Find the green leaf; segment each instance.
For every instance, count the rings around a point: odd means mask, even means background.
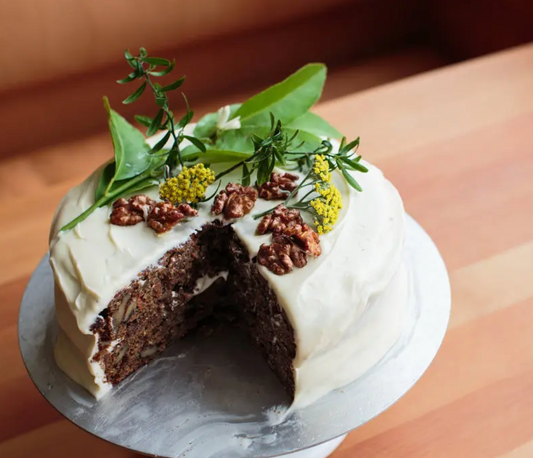
[[[115,173],[115,163],[116,162],[112,161],[104,167],[103,171],[98,184],[95,195],[95,202],[104,196],[104,194]]]
[[[159,180],[155,178],[147,178],[147,179],[140,182],[128,189],[127,194],[134,194],[151,187],[157,186],[159,184]]]
[[[137,78],[137,72],[135,71],[131,73],[126,77],[122,79],[115,81],[119,84],[125,84],[131,82]]]
[[[182,150],[182,159],[188,161],[195,161],[201,157],[203,163],[212,163],[210,164],[225,162],[237,162],[251,156],[251,153],[237,151],[214,149],[209,149],[204,153],[200,153],[198,149],[193,145],[189,145]]]
[[[248,152],[252,153],[254,151],[254,147],[252,139],[253,135],[257,135],[263,138],[267,136],[270,131],[269,127],[247,127],[239,129],[225,131],[221,133],[214,146],[214,148],[225,150]]]
[[[141,47],[139,51],[140,57],[146,57],[147,55],[147,50],[143,47]]]
[[[168,141],[171,135],[171,131],[167,131],[165,135],[151,148],[150,153],[154,153],[158,152],[164,148]]]
[[[152,76],[157,77],[161,77],[166,75],[171,72],[174,68],[176,64],[176,62],[174,59],[169,66],[164,69],[160,71],[149,71],[148,73]]]
[[[130,124],[121,116],[110,107],[108,99],[104,96],[104,106],[108,114],[108,122],[114,148],[116,168],[116,171],[112,181],[117,181],[133,177],[143,172],[149,168],[151,159],[148,153],[149,147],[146,143],[143,135],[140,131]]]
[[[290,123],[308,111],[320,97],[326,77],[326,66],[322,64],[308,64],[300,69],[283,81],[248,99],[235,113],[235,117],[240,116],[241,123],[260,125],[269,125],[270,112],[285,125]]]
[[[294,152],[307,151],[313,151],[321,145],[322,139],[315,135],[315,134],[300,130],[299,130],[293,142],[294,147],[290,147],[290,151]],[[289,136],[293,129],[288,129],[288,128],[284,130]]]
[[[163,58],[153,57],[144,57],[144,56],[140,59],[144,62],[153,65],[170,66],[171,62],[168,60]]]
[[[362,191],[362,189],[360,185],[346,169],[342,168],[341,170],[344,177],[350,186],[360,192]]]
[[[168,101],[166,94],[158,92],[159,93],[154,93],[155,97],[156,104],[160,107],[165,107]]]
[[[319,137],[338,138],[342,138],[342,134],[321,117],[311,112],[308,112],[297,118],[285,127],[307,132]]]
[[[270,128],[265,126],[247,126],[240,129],[226,131],[222,133],[212,148],[224,150],[239,151],[244,152],[253,153],[254,149],[254,144],[253,139],[255,135],[262,140],[270,133]],[[293,152],[304,151],[312,151],[320,145],[321,139],[315,135],[308,133],[287,128],[283,131],[289,138],[295,134],[292,145],[289,149]]]
[[[125,195],[131,195],[136,193],[144,189],[154,186],[158,185],[159,181],[155,178],[150,177],[130,187],[124,192],[114,197],[112,201],[116,200]],[[104,170],[97,188],[96,195],[96,200],[98,200],[105,195],[104,193],[109,183],[106,183],[106,175],[108,167],[114,166],[114,163],[110,163]],[[112,192],[122,186],[128,182],[128,180],[123,180],[114,182],[109,191]]]
[[[137,69],[137,64],[134,59],[134,56],[130,53],[128,49],[126,49],[124,54],[126,59],[128,63],[132,68]]]
[[[341,143],[341,147],[339,149],[339,153],[344,154],[349,152],[355,148],[358,147],[360,142],[360,138],[359,137],[354,140],[348,144],[345,144],[345,145]],[[344,144],[345,142],[345,138],[343,142]]]
[[[178,88],[183,84],[185,80],[185,76],[183,76],[174,82],[161,88],[161,91],[165,92],[177,89]]]
[[[257,183],[259,186],[266,182],[270,180],[271,174],[274,168],[276,161],[276,156],[272,154],[267,157],[259,163],[257,170]]]
[[[196,138],[192,136],[184,135],[184,139],[185,138],[188,140],[194,145],[202,152],[205,153],[206,151],[206,147],[203,142]]]
[[[145,81],[136,91],[125,99],[124,99],[122,103],[124,104],[128,104],[132,103],[138,99],[141,96],[145,89],[147,84]]]
[[[150,124],[146,133],[147,136],[151,136],[153,135],[159,130],[162,119],[163,119],[164,111],[163,109],[160,109]]]
[[[215,197],[215,196],[218,192],[221,186],[221,182],[219,179],[218,184],[215,190],[212,194],[208,196],[204,196],[199,202],[206,202],[210,200]]]
[[[190,110],[189,110],[180,120],[176,126],[177,129],[180,129],[186,126],[192,119],[194,115],[194,111]]]
[[[368,173],[368,168],[358,162],[345,157],[340,157],[339,159],[343,162],[347,164],[352,170],[357,171],[364,173]]]
[[[243,168],[242,185],[245,186],[249,186],[251,181],[250,176],[251,175],[248,167],[246,163],[243,163]]]
[[[152,122],[152,118],[145,116],[139,115],[135,115],[134,118],[138,123],[144,126],[148,127],[150,126]]]
[[[215,133],[218,114],[217,112],[213,113],[209,113],[204,116],[200,119],[196,125],[194,132],[195,137],[200,138],[209,138]],[[230,118],[233,118],[237,110],[240,108],[241,104],[231,104],[230,107]]]

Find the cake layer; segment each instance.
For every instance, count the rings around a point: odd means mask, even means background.
[[[365,192],[359,193],[350,188],[338,172],[333,172],[333,182],[341,192],[344,204],[334,230],[321,236],[322,256],[309,259],[307,266],[284,276],[277,276],[259,264],[257,269],[274,292],[294,331],[296,346],[296,355],[293,362],[295,388],[294,407],[303,407],[321,396],[352,381],[384,355],[400,335],[406,310],[408,291],[406,274],[399,271],[404,235],[404,210],[398,193],[377,168],[365,163],[370,172],[357,177]],[[154,265],[170,250],[183,245],[203,226],[217,219],[210,214],[211,202],[200,203],[198,216],[180,224],[164,235],[158,235],[143,223],[125,228],[109,224],[110,207],[101,207],[71,231],[59,232],[61,227],[94,203],[94,192],[102,169],[69,192],[60,205],[51,231],[50,260],[60,292],[56,296],[58,320],[63,334],[56,349],[57,361],[64,371],[99,397],[109,390],[111,384],[103,378],[101,365],[92,359],[98,351],[97,338],[90,329],[118,292],[137,279],[137,274]],[[269,243],[271,235],[255,236],[258,221],[251,217],[272,207],[276,202],[259,199],[250,215],[231,223],[236,235],[253,259],[262,243]],[[394,278],[397,291],[396,297],[389,297],[385,302],[376,298]],[[238,182],[241,173],[224,177],[226,182]],[[156,187],[144,193],[156,200],[158,192]],[[71,375],[81,368],[86,370],[85,377]],[[60,349],[66,345],[74,345],[76,351]]]

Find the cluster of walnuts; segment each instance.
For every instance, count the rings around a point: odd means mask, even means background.
[[[256,232],[259,236],[272,232],[272,244],[262,244],[257,255],[257,262],[279,276],[291,272],[294,266],[302,269],[307,263],[307,255],[316,257],[322,254],[318,234],[304,222],[299,211],[294,209],[288,209],[281,203],[271,213],[264,216],[259,223]],[[167,201],[157,202],[145,195],[140,194],[127,199],[121,198],[114,203],[110,219],[111,224],[122,226],[131,226],[145,221],[149,227],[159,234],[167,232],[185,218],[197,216],[198,212],[188,204],[182,203],[177,206]],[[277,173],[273,172],[269,181],[256,188],[230,182],[215,198],[211,211],[213,215],[222,215],[226,219],[237,219],[249,214],[259,197],[268,200],[284,199],[296,189],[298,176],[290,173]]]
[[[272,232],[272,244],[262,244],[257,255],[257,262],[264,266],[277,275],[283,275],[292,271],[293,266],[300,268],[307,264],[307,255],[315,257],[320,256],[321,250],[319,236],[311,227],[304,222],[299,211],[294,209],[289,209],[282,204],[276,207],[272,213],[264,216],[257,227],[256,234],[261,235]]]
[[[182,220],[187,217],[192,217],[198,214],[197,210],[186,204],[180,204],[176,206],[167,201],[157,202],[145,195],[136,195],[128,199],[120,198],[114,203],[110,219],[111,224],[122,226],[132,226],[144,221],[157,233],[164,233],[170,230]]]

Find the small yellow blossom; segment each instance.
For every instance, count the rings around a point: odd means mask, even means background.
[[[313,165],[313,172],[321,181],[330,183],[331,179],[331,174],[329,171],[329,164],[324,155],[318,154],[315,157],[315,161]]]
[[[340,192],[333,184],[329,183],[325,184],[315,183],[315,189],[319,196],[310,201],[310,205],[315,211],[316,217],[314,222],[320,235],[331,231],[339,216],[339,211],[342,207],[342,198]]]
[[[200,163],[189,168],[184,166],[179,175],[168,179],[164,182],[160,184],[159,194],[161,199],[168,201],[175,205],[182,202],[191,203],[197,203],[204,197],[207,187],[214,182],[215,178],[214,172]]]

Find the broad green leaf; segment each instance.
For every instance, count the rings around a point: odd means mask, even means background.
[[[307,132],[319,137],[338,138],[342,138],[342,134],[321,117],[311,112],[307,112],[290,123],[285,127]]]
[[[206,153],[201,153],[195,146],[191,145],[183,149],[181,153],[184,161],[194,161],[201,158],[203,163],[208,163],[210,164],[224,162],[232,162],[242,160],[250,156],[252,154],[247,152],[215,149],[208,149]]]
[[[326,66],[322,64],[308,64],[300,69],[283,81],[248,99],[235,113],[234,117],[240,116],[241,123],[255,125],[270,125],[270,112],[285,125],[290,123],[308,111],[320,97],[326,77]]]
[[[265,138],[271,131],[270,127],[262,126],[247,126],[240,129],[223,132],[213,148],[224,150],[238,151],[252,153],[254,152],[253,135]],[[294,139],[290,148],[291,151],[311,151],[320,145],[321,139],[315,135],[307,132],[299,131]],[[289,138],[296,134],[296,130],[288,128],[283,130]],[[297,148],[303,141],[304,144]]]
[[[104,194],[115,173],[115,163],[116,162],[112,161],[104,167],[96,190],[95,197],[95,202],[104,196]]]
[[[218,116],[217,112],[213,113],[209,113],[204,116],[200,119],[196,125],[194,132],[194,136],[198,138],[209,138],[215,133]],[[240,108],[241,104],[231,104],[230,107],[230,118],[233,118],[236,111]]]
[[[128,189],[127,194],[134,194],[151,187],[156,186],[159,184],[159,180],[155,178],[147,178],[147,179],[140,182]]]
[[[104,105],[108,115],[108,122],[114,149],[116,167],[115,174],[112,181],[117,181],[133,177],[143,172],[149,168],[151,160],[149,153],[150,148],[145,141],[144,135],[110,107],[108,99],[104,97]]]
[[[252,135],[257,135],[264,138],[270,131],[270,127],[260,127],[254,126],[233,130],[229,130],[222,133],[214,146],[215,149],[247,152],[252,153],[254,150],[254,146],[252,140]]]
[[[289,149],[296,152],[305,151],[309,152],[314,150],[321,144],[322,140],[321,138],[311,133],[303,131],[299,131],[295,138],[293,142],[293,146]],[[285,129],[285,133],[286,132],[290,134],[296,132],[291,129]]]
[[[117,196],[113,199],[115,200],[126,195],[131,195],[144,189],[154,186],[158,185],[158,180],[155,178],[149,177],[145,179],[129,188],[120,195]],[[110,173],[107,170],[113,169],[109,166],[114,166],[114,163],[111,163],[105,168],[99,182],[95,197],[95,200],[97,200],[104,196],[105,191],[109,182],[106,182],[106,174]],[[110,191],[111,192],[128,182],[128,180],[124,180],[122,181],[117,181],[112,184]]]

